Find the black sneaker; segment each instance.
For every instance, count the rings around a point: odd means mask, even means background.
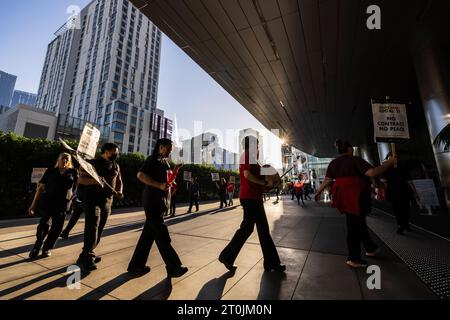
[[[219,260],[230,272],[235,273],[237,269],[237,266],[234,265],[228,262],[224,259],[221,257],[219,257]]]
[[[98,256],[94,258],[94,263],[97,264],[101,262],[102,260],[102,258]]]
[[[60,236],[61,239],[67,240],[69,238],[69,234],[64,232],[62,232]]]
[[[141,274],[143,275],[148,273],[152,270],[151,269],[149,266],[139,267],[135,267],[129,266],[127,270],[129,272],[135,274]]]
[[[286,267],[285,265],[277,264],[278,265],[268,266],[264,266],[265,271],[269,272],[273,271],[278,272],[284,272],[286,271]]]
[[[169,278],[177,278],[181,277],[188,272],[188,268],[184,267],[179,267],[173,270],[169,270],[168,268],[166,268],[167,272]]]
[[[31,252],[29,253],[29,257],[30,259],[34,259],[38,257],[40,250],[41,249],[33,248]]]
[[[43,257],[46,258],[51,257],[52,254],[51,251],[47,250],[44,250],[42,254]]]
[[[402,235],[404,232],[404,227],[399,227],[397,230],[397,234],[398,234]]]

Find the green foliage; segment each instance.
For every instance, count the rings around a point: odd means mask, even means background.
[[[47,168],[54,165],[59,154],[65,151],[60,142],[54,142],[43,139],[31,139],[17,136],[13,133],[4,133],[0,131],[0,217],[25,216],[32,199],[31,185],[30,181],[33,168]],[[146,158],[143,154],[123,154],[119,159],[124,185],[125,198],[121,200],[115,200],[115,207],[138,207],[142,205],[142,198],[143,184],[137,180],[136,176]],[[231,171],[218,171],[212,166],[186,165],[181,171],[177,181],[179,188],[178,202],[188,201],[188,196],[186,190],[186,184],[183,180],[183,171],[189,171],[198,177],[200,185],[201,201],[218,199],[216,187],[211,178],[211,173],[218,172],[227,179],[232,175],[236,175],[237,186],[239,182],[239,175]],[[72,148],[76,149],[78,143],[74,141],[67,141]]]

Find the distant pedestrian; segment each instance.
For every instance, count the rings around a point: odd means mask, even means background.
[[[234,204],[233,199],[234,201],[235,185],[236,184],[229,182],[227,186],[228,202],[229,200],[228,204],[229,206],[233,206]]]
[[[221,178],[219,182],[216,182],[216,186],[220,200],[220,207],[221,209],[228,206],[226,199],[227,195],[227,183],[225,179],[226,178]]]
[[[177,176],[178,178],[180,168],[184,165],[180,164],[179,163],[172,171],[172,169],[168,171],[168,183],[170,187],[169,191],[170,195],[170,207],[168,210],[167,214],[172,217],[175,216],[176,212],[176,208],[178,192]]]
[[[200,197],[199,184],[197,178],[198,177],[192,177],[192,181],[187,183],[187,187],[189,196],[189,203],[190,201],[188,213],[191,213],[194,205],[196,206],[196,212],[199,212],[199,195]]]
[[[297,199],[298,205],[300,205],[300,200],[302,201],[302,205],[305,206],[304,199],[304,182],[300,179],[296,181],[294,185],[295,194]]]

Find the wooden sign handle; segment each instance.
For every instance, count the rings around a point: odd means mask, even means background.
[[[391,148],[392,156],[395,157],[397,156],[396,150],[396,146],[395,143],[391,143],[390,146],[391,144]],[[394,164],[394,168],[396,168],[399,166],[395,165]]]

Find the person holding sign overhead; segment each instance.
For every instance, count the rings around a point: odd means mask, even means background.
[[[42,199],[42,216],[39,224],[37,228],[36,242],[28,257],[33,259],[38,256],[42,247],[44,257],[52,256],[50,250],[54,247],[63,227],[67,211],[70,206],[70,201],[72,197],[72,192],[76,185],[78,177],[78,171],[73,168],[72,159],[71,155],[66,153],[61,153],[58,158],[55,167],[48,169],[40,181],[38,188],[32,203],[28,211],[30,216],[34,216],[37,203]]]
[[[105,185],[103,188],[93,177],[83,170],[80,176],[79,185],[84,186],[84,197],[83,197],[85,217],[84,244],[82,252],[77,260],[77,264],[86,272],[97,270],[96,264],[100,262],[101,258],[96,256],[94,252],[100,241],[103,230],[110,215],[114,197],[121,199],[124,197],[123,192],[123,186],[120,168],[117,162],[119,155],[119,148],[116,144],[108,143],[101,148],[101,156],[89,162]],[[82,161],[80,157],[78,161]]]
[[[371,238],[368,229],[366,221],[366,216],[371,210],[371,178],[379,177],[397,163],[397,159],[393,156],[381,166],[375,168],[360,157],[354,156],[354,150],[352,145],[348,141],[338,140],[334,143],[339,153],[339,157],[332,161],[327,170],[326,177],[315,196],[315,201],[319,201],[322,193],[326,188],[333,184],[332,190],[333,200],[333,207],[337,208],[341,213],[346,215],[347,225],[347,242],[349,254],[346,264],[353,268],[361,268],[367,266],[367,262],[361,258],[361,242],[366,250],[366,256],[372,257],[376,256],[378,248]]]
[[[150,267],[146,266],[153,242],[155,242],[166,265],[167,276],[170,278],[180,277],[189,271],[188,269],[182,266],[181,260],[171,244],[171,240],[167,226],[164,223],[163,215],[167,209],[167,198],[170,187],[167,174],[170,169],[170,166],[167,160],[172,150],[172,141],[168,139],[161,139],[157,141],[154,151],[146,161],[136,177],[145,185],[143,199],[146,221],[142,233],[128,267],[128,272],[136,274],[145,274],[150,272]]]
[[[246,136],[243,141],[244,152],[240,162],[240,179],[241,183],[240,196],[241,202],[244,212],[244,217],[240,228],[236,233],[231,241],[219,256],[219,260],[230,272],[234,273],[237,267],[233,264],[243,246],[254,230],[254,226],[256,225],[264,258],[264,269],[269,272],[271,271],[284,272],[286,267],[280,264],[280,259],[273,240],[271,236],[262,198],[264,190],[278,186],[273,183],[281,179],[270,176],[265,177],[261,175],[262,166],[258,164],[258,156],[259,152],[258,139],[252,136]]]

